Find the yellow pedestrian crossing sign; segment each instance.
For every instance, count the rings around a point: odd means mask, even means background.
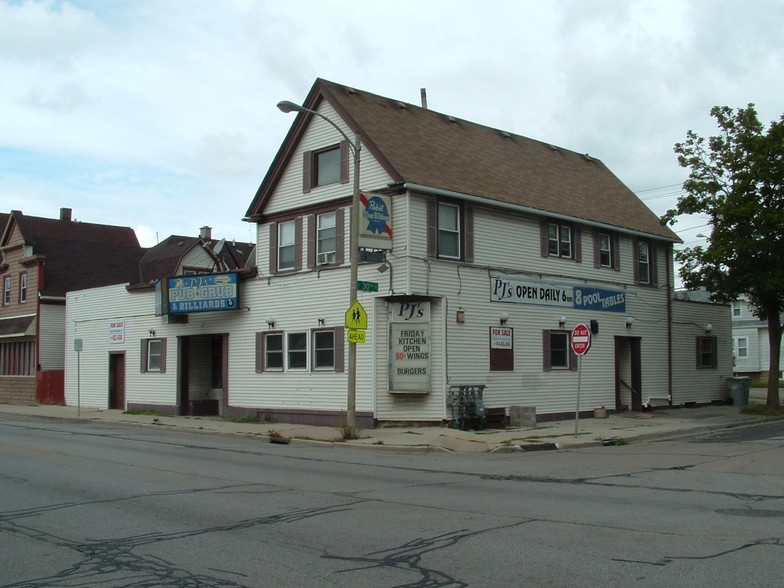
[[[368,316],[365,310],[359,301],[355,300],[348,310],[345,315],[345,328],[352,330],[367,330]]]

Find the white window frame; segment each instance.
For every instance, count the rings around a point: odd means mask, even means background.
[[[611,233],[601,232],[599,234],[599,251],[600,267],[604,267],[613,268],[612,236]]]
[[[292,271],[296,269],[296,259],[297,229],[295,220],[278,223],[277,228],[278,233],[277,238],[277,271]],[[283,255],[284,250],[287,254],[290,250],[290,263],[283,264]]]
[[[742,312],[741,308],[741,304],[740,301],[733,301],[732,304],[732,316],[735,317],[740,317]]]
[[[296,331],[294,332],[286,333],[285,340],[285,349],[286,367],[287,371],[308,371],[308,355],[309,351],[308,338],[308,332],[304,331]],[[302,346],[294,346],[294,338],[301,339]],[[300,360],[295,363],[294,359]]]
[[[736,358],[748,358],[748,337],[742,336],[744,337],[736,337],[735,340]],[[740,343],[743,342],[743,345]]]
[[[573,258],[573,238],[572,227],[568,225],[556,223],[548,223],[548,252],[549,256],[569,259]]]
[[[281,330],[280,332],[263,333],[264,341],[264,355],[263,359],[264,365],[263,367],[264,371],[280,372],[284,371],[285,347],[285,341],[284,334]],[[274,339],[279,340],[280,344],[279,348],[270,349],[269,340]],[[279,365],[271,366],[270,363],[270,357],[273,355],[279,359]]]
[[[162,347],[163,343],[162,339],[149,339],[147,343],[147,355],[146,372],[161,372],[162,362]]]
[[[321,265],[332,264],[336,262],[337,248],[337,215],[335,211],[330,212],[317,215],[316,239],[317,243],[317,265]],[[332,224],[329,225],[330,219]]]
[[[641,240],[638,242],[636,259],[638,268],[638,283],[647,285],[652,283],[651,252],[650,242]]]
[[[27,300],[27,274],[28,273],[24,272],[20,274],[20,277],[19,302],[24,304]]]
[[[7,306],[11,304],[11,295],[12,279],[10,275],[3,275],[3,297],[2,302],[3,306]]]
[[[322,330],[314,330],[313,335],[312,366],[314,371],[335,371],[336,339],[336,331],[333,329],[324,329]],[[332,361],[328,364],[322,364],[319,360],[320,353],[324,353],[331,352]],[[319,339],[328,334],[331,338],[330,347],[321,347]]]
[[[313,172],[315,176],[314,187],[324,186],[341,183],[341,150],[339,144],[332,147],[317,151],[313,153]],[[322,179],[325,174],[322,172],[327,172],[326,179]]]
[[[443,202],[438,202],[437,244],[439,257],[451,259],[461,259],[461,211],[460,206],[454,204]],[[454,219],[448,217],[445,213],[445,209],[454,209]],[[449,249],[447,252],[447,239],[449,239]]]

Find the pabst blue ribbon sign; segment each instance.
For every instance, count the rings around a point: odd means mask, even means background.
[[[364,221],[360,224],[359,246],[378,249],[392,249],[392,231],[391,200],[389,196],[368,192],[360,194],[360,202],[362,206],[362,217]]]

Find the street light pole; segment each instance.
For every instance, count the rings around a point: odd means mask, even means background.
[[[350,297],[349,309],[357,300],[358,262],[359,255],[358,238],[360,218],[360,157],[361,149],[360,136],[356,132],[354,142],[348,136],[334,121],[322,114],[289,101],[282,101],[277,104],[278,109],[285,113],[296,112],[308,113],[319,117],[334,127],[347,142],[353,153],[353,188],[350,229]],[[349,341],[347,400],[347,429],[352,435],[356,430],[356,400],[357,354],[356,343]]]

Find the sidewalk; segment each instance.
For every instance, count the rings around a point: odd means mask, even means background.
[[[122,411],[68,406],[0,404],[0,421],[4,414],[121,424],[125,426],[153,426],[186,430],[208,434],[233,434],[255,436],[266,442],[276,435],[276,439],[294,444],[307,442],[338,443],[348,446],[405,450],[441,450],[457,452],[523,451],[632,443],[639,440],[683,435],[747,425],[777,418],[742,414],[736,406],[710,406],[695,408],[671,408],[639,413],[618,413],[603,419],[586,418],[578,420],[576,436],[574,420],[542,422],[531,428],[464,431],[443,426],[409,427],[390,427],[361,430],[359,439],[343,441],[339,430],[334,427],[273,423],[236,422],[215,417],[160,416],[126,414]]]

